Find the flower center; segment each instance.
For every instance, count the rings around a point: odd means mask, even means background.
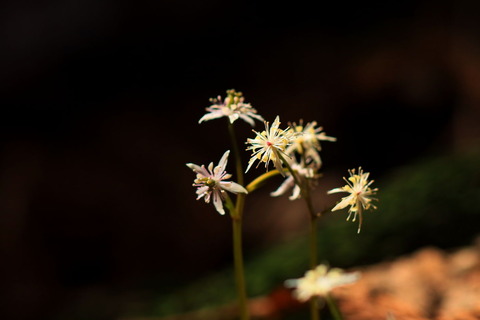
[[[212,188],[216,185],[216,181],[210,178],[208,178],[206,182],[206,185],[210,187],[211,188]]]

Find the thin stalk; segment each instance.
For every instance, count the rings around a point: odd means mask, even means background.
[[[245,194],[239,193],[236,198],[236,202],[234,206],[227,195],[227,198],[232,208],[231,212],[232,224],[232,238],[235,280],[238,299],[240,320],[249,320],[248,302],[246,289],[242,242],[242,222],[245,199]],[[232,123],[228,122],[229,135],[230,137],[236,164],[237,182],[243,186],[244,182],[244,176],[241,158],[235,132],[234,128]]]
[[[237,179],[237,183],[243,186],[244,182],[244,176],[242,163],[238,145],[234,128],[233,124],[228,120],[228,128],[234,155],[236,167]],[[245,194],[239,193],[236,199],[236,206],[235,204],[237,214],[240,219],[242,218],[243,214],[245,198]]]
[[[326,299],[330,312],[335,320],[343,320],[342,316],[334,300],[330,294],[326,294]]]
[[[320,313],[319,300],[316,298],[311,298],[310,301],[310,319],[313,320],[320,320]]]
[[[308,186],[305,187],[304,198],[306,203],[309,211],[310,221],[309,239],[310,249],[310,266],[312,269],[316,267],[318,263],[317,252],[318,252],[317,243],[317,239],[318,221],[319,215],[315,211],[312,203]]]
[[[317,245],[317,236],[318,216],[315,212],[312,203],[308,186],[305,186],[304,198],[308,208],[309,212],[310,221],[309,238],[309,252],[310,268],[313,269],[317,266],[318,262],[317,254],[318,250]],[[318,299],[310,299],[310,310],[311,320],[319,320],[319,303]]]
[[[232,219],[233,235],[233,252],[234,260],[235,278],[238,297],[240,320],[249,320],[248,302],[247,298],[245,281],[244,270],[244,266],[242,250],[242,221],[239,217],[239,219]]]
[[[232,242],[233,248],[234,270],[235,280],[237,292],[239,312],[241,320],[249,320],[248,303],[245,281],[243,256],[242,241],[242,220],[240,215],[228,194],[225,194],[225,206],[229,209],[232,220]]]
[[[308,209],[310,219],[309,240],[309,252],[310,268],[312,269],[317,266],[317,224],[318,216],[313,207],[313,204],[311,200],[310,191],[308,184],[308,181],[302,183],[295,172],[281,154],[279,153],[280,158],[290,172],[293,177],[295,182],[301,189],[301,194],[304,199]],[[319,320],[319,303],[317,299],[310,299],[310,312],[311,320]]]
[[[233,124],[228,121],[227,119],[228,123],[228,128],[234,155],[235,159],[236,169],[237,179],[237,183],[238,183],[243,186],[244,180],[244,176],[242,163],[238,145],[234,128]]]

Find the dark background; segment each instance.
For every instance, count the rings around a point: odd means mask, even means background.
[[[230,223],[202,202],[196,202],[192,181],[194,175],[184,164],[217,162],[229,145],[224,119],[197,125],[210,99],[232,88],[244,92],[246,99],[270,122],[278,113],[282,121],[317,120],[338,142],[324,144],[325,171],[337,180],[347,169],[361,165],[377,179],[397,167],[429,154],[459,153],[478,144],[480,89],[479,5],[474,1],[405,1],[397,3],[294,2],[154,1],[3,1],[0,7],[1,26],[0,63],[0,275],[3,319],[53,319],[77,300],[113,301],[109,315],[121,314],[122,303],[141,303],[141,291],[178,281],[186,282],[230,263]],[[270,215],[246,223],[246,250],[276,242],[276,238],[300,228],[299,221],[278,221]],[[239,136],[247,138],[252,134],[247,124],[238,122]],[[258,211],[266,204],[255,198],[247,209]],[[269,225],[268,233],[258,227]],[[247,177],[255,177],[255,169]]]

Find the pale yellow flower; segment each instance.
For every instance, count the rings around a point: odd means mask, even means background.
[[[379,188],[371,189],[370,186],[374,181],[372,180],[368,181],[369,173],[363,173],[362,167],[359,167],[357,175],[354,169],[349,170],[350,177],[347,180],[344,176],[344,180],[348,183],[343,187],[333,189],[327,192],[329,194],[341,192],[346,192],[350,194],[338,202],[332,211],[340,210],[349,206],[349,214],[346,221],[348,221],[353,213],[353,221],[356,221],[357,215],[359,216],[359,222],[358,233],[360,232],[363,219],[362,214],[363,210],[367,210],[371,208],[376,209],[376,207],[370,202],[377,199],[370,197],[376,194]]]
[[[228,149],[223,155],[218,165],[214,167],[213,162],[209,164],[208,169],[204,165],[200,166],[192,163],[187,163],[187,166],[197,174],[193,186],[197,187],[197,200],[203,197],[206,203],[210,203],[212,197],[214,206],[219,213],[223,215],[225,212],[223,207],[223,203],[225,196],[225,190],[235,194],[239,193],[243,193],[247,194],[248,192],[244,187],[237,183],[229,181],[223,181],[230,178],[232,174],[228,174],[225,170],[230,152]]]
[[[263,117],[257,114],[257,110],[252,107],[250,103],[245,103],[244,98],[241,92],[237,92],[233,89],[227,91],[227,97],[222,101],[221,95],[216,98],[211,98],[210,101],[214,104],[205,109],[210,113],[205,114],[199,121],[199,123],[223,117],[228,117],[230,122],[233,123],[239,118],[254,126],[254,119],[261,121],[264,121]]]
[[[278,115],[270,128],[269,123],[265,121],[265,130],[259,133],[254,130],[251,130],[256,133],[255,139],[247,139],[246,143],[250,144],[246,150],[252,150],[253,153],[247,167],[246,172],[248,171],[256,160],[260,160],[257,166],[263,161],[267,170],[270,160],[274,163],[275,168],[283,175],[285,176],[282,166],[282,162],[280,154],[285,158],[290,158],[285,152],[286,148],[291,144],[293,140],[297,135],[295,132],[288,127],[283,130],[279,128],[280,122],[279,116]]]
[[[291,126],[294,131],[300,133],[293,142],[287,149],[286,153],[291,154],[295,152],[299,154],[304,156],[305,159],[311,159],[319,168],[322,163],[319,153],[321,149],[320,141],[329,141],[334,142],[337,138],[328,136],[323,131],[323,127],[317,127],[317,122],[315,121],[308,123],[304,126],[303,124],[303,120],[300,120],[299,124],[293,123]]]
[[[304,302],[314,297],[326,297],[334,288],[356,282],[360,277],[360,272],[346,273],[342,269],[336,268],[329,269],[327,265],[321,264],[315,268],[306,272],[304,277],[296,279],[290,279],[284,282],[287,287],[296,288],[293,292],[294,295],[299,301]]]
[[[292,169],[296,174],[297,179],[299,179],[301,184],[307,184],[311,187],[314,187],[315,179],[320,175],[315,173],[316,171],[310,164],[306,165],[297,162],[295,157],[293,155],[292,158],[287,160],[289,164]],[[290,171],[286,173],[286,178],[276,191],[270,193],[271,196],[275,197],[283,195],[289,190],[292,189],[292,195],[288,197],[291,200],[301,199],[301,187],[295,183],[295,180]]]

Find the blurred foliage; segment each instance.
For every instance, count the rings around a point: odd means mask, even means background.
[[[380,189],[378,195],[378,210],[364,213],[364,225],[360,234],[356,233],[357,223],[345,222],[346,212],[330,213],[324,217],[319,225],[318,243],[320,262],[328,262],[331,266],[347,268],[384,261],[412,251],[423,246],[433,246],[448,249],[471,244],[479,230],[480,210],[478,203],[480,196],[480,153],[472,152],[467,154],[429,157],[421,159],[415,163],[396,168],[373,184]],[[251,297],[267,294],[283,284],[284,279],[301,277],[308,267],[307,235],[248,256],[246,263],[247,288]],[[212,307],[229,303],[235,299],[235,289],[233,279],[233,270],[229,269],[217,273],[169,293],[158,296],[151,311],[152,315],[160,316]]]

